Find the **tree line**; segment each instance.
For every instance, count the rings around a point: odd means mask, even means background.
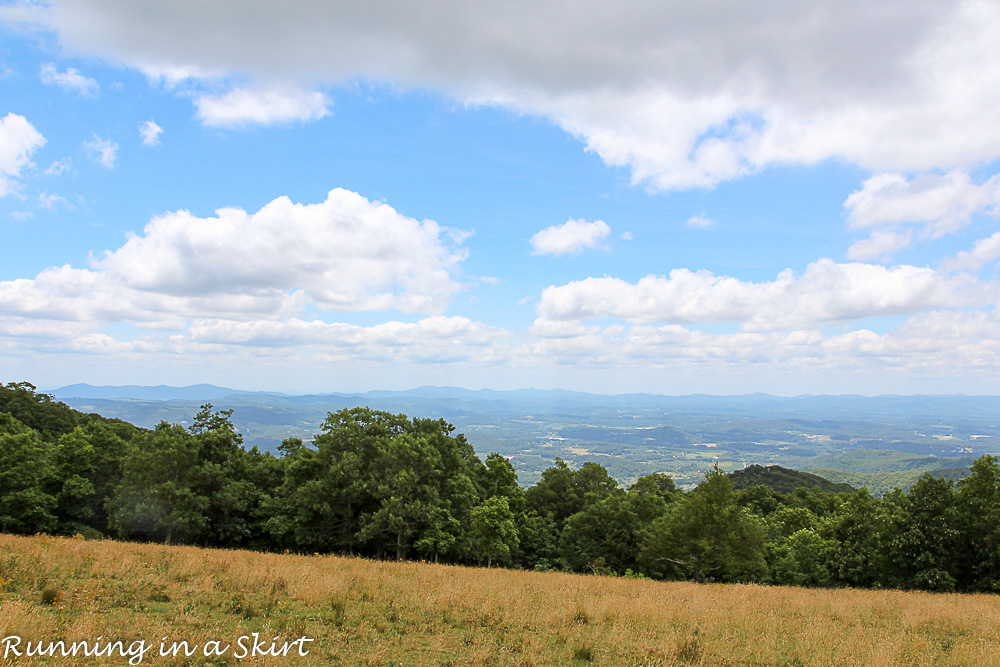
[[[926,475],[907,492],[896,490],[877,499],[864,490],[846,494],[800,489],[785,494],[760,485],[736,491],[728,475],[714,467],[694,490],[681,492],[665,474],[647,474],[625,489],[601,466],[591,461],[574,470],[558,458],[535,485],[523,490],[509,461],[497,453],[480,460],[464,436],[443,420],[421,419],[358,407],[329,414],[312,442],[291,438],[281,443],[277,455],[245,448],[228,412],[204,405],[189,427],[164,422],[149,431],[121,421],[77,412],[23,382],[0,386],[0,531],[25,534],[48,533],[289,552],[350,554],[383,559],[405,559],[680,580],[988,592],[1000,590],[1000,466],[992,455],[976,460],[970,476],[956,483]]]

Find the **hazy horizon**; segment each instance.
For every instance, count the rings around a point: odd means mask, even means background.
[[[428,389],[443,390],[456,390],[464,392],[491,392],[504,393],[527,392],[566,392],[585,395],[614,397],[632,394],[659,397],[694,397],[698,396],[721,397],[735,397],[759,395],[780,398],[821,397],[855,397],[868,398],[891,397],[994,397],[1000,394],[974,394],[957,392],[946,394],[914,393],[888,393],[874,394],[854,393],[834,394],[830,393],[778,394],[767,392],[753,392],[722,394],[701,392],[681,394],[672,394],[645,392],[601,393],[556,387],[544,388],[523,386],[511,389],[497,389],[490,387],[481,387],[473,388],[454,385],[424,385],[408,387],[404,389],[389,389],[377,388],[361,390],[336,390],[296,393],[266,389],[226,386],[209,383],[197,383],[190,385],[146,384],[108,385],[98,385],[82,382],[54,387],[36,387],[43,393],[62,393],[71,387],[84,386],[94,389],[123,389],[133,387],[147,389],[190,389],[203,386],[243,393],[295,396],[322,395],[330,394],[339,395],[360,395],[377,392],[410,393]]]

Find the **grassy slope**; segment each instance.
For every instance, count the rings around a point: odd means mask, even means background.
[[[1000,607],[995,596],[806,589],[664,583],[550,573],[517,572],[340,558],[281,555],[39,537],[0,536],[0,638],[16,634],[26,641],[67,639],[186,640],[196,646],[259,632],[265,637],[313,638],[309,656],[235,661],[230,653],[227,664],[455,665],[582,665],[587,655],[598,665],[983,665],[1000,663]],[[92,659],[19,658],[5,662],[0,653],[0,664],[96,664]],[[142,664],[208,664],[204,660],[148,657]],[[41,603],[45,588],[60,592],[55,605]]]

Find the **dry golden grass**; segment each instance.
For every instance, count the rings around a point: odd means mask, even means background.
[[[41,537],[25,538],[0,535],[0,638],[15,635],[26,641],[147,640],[157,646],[162,637],[200,647],[212,639],[228,643],[256,631],[268,642],[310,637],[309,656],[235,659],[236,646],[223,658],[164,658],[149,652],[141,664],[450,665],[773,665],[1000,665],[1000,597],[983,595],[940,595],[889,591],[817,590],[739,585],[693,585],[547,573],[531,573],[331,557],[313,557]],[[3,658],[0,643],[0,665],[95,664],[95,658]]]

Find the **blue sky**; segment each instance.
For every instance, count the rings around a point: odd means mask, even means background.
[[[478,388],[557,387],[605,393],[998,393],[1000,211],[1000,58],[992,42],[1000,30],[1000,8],[989,2],[827,2],[763,5],[747,15],[744,3],[575,2],[569,15],[561,2],[423,3],[236,2],[0,1],[0,378],[54,387],[66,384],[214,384],[295,392],[348,391],[436,384]]]

